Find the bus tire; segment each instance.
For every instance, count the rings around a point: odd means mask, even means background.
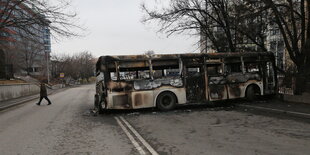
[[[249,101],[253,101],[257,99],[257,95],[258,91],[257,93],[257,88],[255,88],[255,85],[251,85],[247,87],[246,92],[246,99]]]
[[[177,101],[175,94],[171,92],[163,92],[157,97],[156,104],[157,108],[161,110],[162,111],[166,111],[174,109],[176,107]]]
[[[97,111],[98,109],[98,114],[103,114],[104,110],[102,108],[102,103],[100,101],[98,104]]]
[[[95,110],[98,114],[102,114],[103,112],[102,106],[99,98],[99,95],[95,95],[95,105],[94,103]]]

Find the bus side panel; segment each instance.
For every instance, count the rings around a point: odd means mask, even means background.
[[[132,105],[133,109],[143,108],[147,108],[154,107],[153,102],[154,99],[153,95],[153,91],[136,91],[131,93],[131,97]]]
[[[132,105],[130,100],[130,96],[129,94],[131,93],[117,92],[109,92],[108,95],[108,100],[107,98],[108,103],[106,108],[109,109],[132,109]]]
[[[108,104],[109,102],[107,109],[132,109],[147,108],[154,107],[154,102],[153,91],[136,91],[138,92],[126,93],[110,93],[108,99]]]
[[[108,99],[107,98],[109,105],[108,103],[107,109],[132,109],[147,108],[156,107],[156,102],[157,96],[161,93],[165,91],[169,91],[174,93],[175,94],[177,98],[178,104],[185,104],[186,102],[186,93],[185,88],[178,88],[166,86],[158,88],[156,90],[144,91],[138,91],[129,93],[117,92],[109,92]]]
[[[159,94],[165,91],[169,91],[175,94],[177,98],[178,104],[186,104],[186,92],[185,88],[178,88],[167,86],[163,86],[165,87],[161,87],[155,90],[154,91],[154,95],[153,106],[156,107],[156,100]]]
[[[224,100],[228,99],[227,94],[227,88],[225,84],[217,84],[219,85],[212,84],[214,85],[209,85],[208,91],[209,93],[209,97],[210,95],[209,101],[215,101]]]
[[[239,98],[244,97],[243,94],[244,90],[246,89],[245,84],[246,83],[238,83],[236,84],[229,84],[227,85],[228,91],[228,98],[231,99]]]
[[[246,94],[246,90],[249,85],[253,84],[257,85],[260,89],[260,93],[262,93],[259,95],[263,95],[263,82],[255,80],[250,80],[244,83],[240,83],[230,84],[227,85],[228,91],[228,98],[231,99],[242,98],[246,97],[245,94]]]

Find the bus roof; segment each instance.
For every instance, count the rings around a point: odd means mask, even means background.
[[[102,56],[98,59],[101,61],[131,61],[144,60],[148,60],[152,59],[153,60],[159,59],[164,60],[184,58],[192,58],[205,56],[207,58],[216,58],[235,57],[239,57],[243,56],[244,57],[263,56],[273,56],[273,53],[271,52],[235,52],[233,53],[196,53],[176,54],[165,54],[145,55],[114,55]]]
[[[242,52],[237,53],[198,53],[176,54],[166,54],[144,55],[120,55],[110,56],[112,55],[103,56],[99,57],[99,58],[96,64],[96,71],[98,71],[101,67],[99,66],[106,64],[108,68],[115,68],[114,63],[115,62],[123,62],[125,66],[130,68],[141,67],[145,67],[149,66],[144,62],[150,60],[155,60],[164,61],[166,62],[162,62],[167,65],[172,63],[174,61],[169,61],[171,60],[186,59],[184,58],[191,59],[201,58],[205,57],[211,64],[211,59],[230,58],[238,58],[242,56],[245,58],[248,57],[254,57],[257,62],[257,59],[255,57],[262,56],[261,60],[271,60],[275,59],[273,53],[269,52]],[[234,60],[230,60],[231,62]]]

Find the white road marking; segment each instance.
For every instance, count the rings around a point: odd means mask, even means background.
[[[150,143],[147,143],[137,131],[127,122],[124,118],[120,116],[120,118],[125,124],[140,141],[148,150],[152,155],[160,155],[148,144]]]
[[[145,152],[139,144],[129,132],[123,124],[119,119],[120,118],[114,117],[119,125],[125,133],[135,147],[139,152],[141,155],[146,155],[146,154]]]
[[[310,118],[310,114],[298,112],[289,111],[276,109],[261,107],[256,106],[244,105],[237,105],[241,107],[252,108],[256,109],[267,110],[277,112],[290,114],[304,117]]]

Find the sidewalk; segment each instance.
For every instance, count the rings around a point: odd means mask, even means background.
[[[294,102],[299,104],[300,103],[305,103],[309,105],[310,107],[310,94],[309,92],[305,92],[301,95],[283,95],[283,100],[286,102]]]
[[[9,100],[3,101],[0,102],[0,111],[7,109],[11,107],[13,107],[24,103],[27,102],[37,99],[39,99],[39,94],[34,94],[36,95],[26,96],[22,97]],[[57,89],[51,90],[53,89],[48,89],[48,95],[49,95],[60,92],[61,91],[65,90],[69,88],[73,88],[71,87],[66,87],[64,88]]]
[[[310,118],[310,104],[306,103],[299,103],[285,102],[274,99],[275,100],[263,101],[258,101],[250,103],[246,103],[237,105],[239,107],[266,111],[279,113],[283,113],[300,117],[303,117]]]

